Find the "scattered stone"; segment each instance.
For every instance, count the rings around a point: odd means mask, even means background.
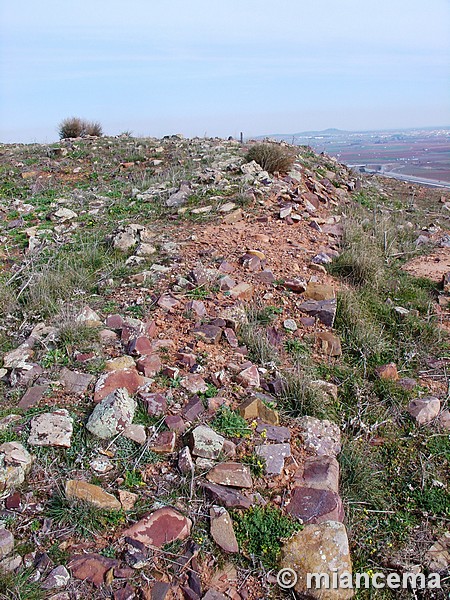
[[[34,458],[19,442],[7,442],[0,445],[0,492],[20,486],[24,481],[26,475],[30,469]]]
[[[345,527],[342,523],[330,521],[319,524],[306,525],[303,530],[296,533],[282,546],[281,567],[291,569],[297,574],[297,582],[294,589],[298,594],[319,600],[347,600],[353,596],[354,590],[341,587],[337,589],[324,589],[322,580],[321,589],[307,588],[307,575],[313,573],[324,573],[328,575],[331,582],[335,573],[339,582],[344,573],[352,574],[352,569],[347,535]]]
[[[284,281],[283,286],[284,287],[296,293],[303,294],[307,288],[307,283],[305,279],[301,278],[292,278],[294,279],[289,279]]]
[[[139,424],[131,424],[124,429],[122,435],[127,438],[135,442],[140,445],[144,445],[147,439],[146,431],[144,426]]]
[[[175,431],[164,431],[159,434],[150,444],[150,449],[154,452],[162,454],[167,453],[171,453],[174,451],[176,442],[176,435]]]
[[[121,510],[121,503],[111,494],[105,491],[99,486],[80,480],[67,480],[65,488],[66,497],[73,500],[73,498],[88,502],[98,508],[108,510]]]
[[[52,220],[59,220],[60,222],[64,222],[70,220],[76,219],[78,215],[73,211],[67,208],[62,207],[55,212],[52,218]]]
[[[439,417],[439,423],[443,430],[450,431],[450,412],[449,410],[446,410],[442,411]]]
[[[174,431],[179,433],[183,433],[187,428],[187,424],[180,415],[167,415],[164,420],[165,424],[169,430]]]
[[[100,457],[98,458],[94,459],[90,462],[90,466],[96,473],[104,474],[112,470],[114,467],[110,460],[105,457]]]
[[[138,494],[133,493],[127,490],[118,490],[118,493],[121,506],[124,511],[131,511],[139,498]]]
[[[240,463],[232,462],[225,463],[222,463],[215,466],[209,471],[206,477],[210,482],[226,486],[242,488],[251,488],[253,484],[251,473],[249,467]]]
[[[131,338],[127,346],[127,350],[130,355],[144,356],[148,355],[152,353],[152,343],[147,336],[138,336]]]
[[[85,427],[93,434],[103,439],[107,439],[122,432],[127,427],[131,424],[133,419],[136,408],[136,401],[130,397],[126,389],[116,389],[103,399],[100,403],[96,405]]]
[[[181,380],[181,386],[189,392],[193,394],[202,393],[206,392],[208,390],[208,386],[204,379],[200,375],[194,374],[189,374]]]
[[[280,444],[272,444],[257,446],[254,452],[265,460],[265,473],[268,475],[280,475],[283,471],[285,458],[291,456],[291,449],[289,443],[284,443]]]
[[[108,558],[98,554],[92,553],[88,554],[76,555],[72,556],[67,566],[74,578],[91,583],[98,588],[102,586],[105,582],[105,577],[108,571],[118,566],[118,562],[116,560]]]
[[[35,417],[31,421],[31,427],[30,434],[28,438],[28,443],[33,446],[58,446],[69,449],[73,431],[73,420],[66,409],[62,408],[52,413],[44,413]]]
[[[167,207],[177,208],[183,206],[186,202],[189,197],[192,193],[189,183],[185,182],[182,182],[180,187],[178,191],[172,194],[165,202]]]
[[[94,393],[94,402],[98,403],[119,388],[124,388],[131,394],[135,394],[141,386],[145,385],[146,379],[139,374],[136,369],[122,369],[102,374],[96,383]]]
[[[283,323],[284,328],[289,331],[293,332],[297,331],[298,327],[296,323],[293,319],[286,319]]]
[[[69,582],[71,577],[69,573],[66,568],[62,564],[53,569],[48,575],[45,580],[42,584],[42,588],[46,590],[65,587]]]
[[[321,301],[309,300],[303,303],[299,307],[300,310],[319,319],[322,323],[328,327],[332,327],[333,325],[336,313],[336,299],[328,300]]]
[[[388,363],[377,368],[376,371],[379,378],[385,380],[393,381],[397,381],[399,378],[396,363]]]
[[[229,328],[225,328],[224,330],[224,334],[227,341],[232,348],[238,348],[239,344],[238,338],[237,337],[233,329]]]
[[[266,269],[260,272],[254,274],[255,279],[260,282],[268,285],[273,283],[277,280],[276,279],[273,273],[270,269]]]
[[[299,419],[298,424],[305,448],[319,456],[323,455],[330,456],[337,456],[341,450],[341,435],[339,427],[327,420],[320,420],[313,417],[306,416]]]
[[[450,564],[450,532],[446,532],[429,548],[425,555],[425,563],[430,572],[438,573],[447,570]]]
[[[82,373],[74,371],[71,371],[64,366],[59,375],[59,379],[64,386],[66,391],[73,394],[80,395],[86,392],[88,387],[93,379],[92,375]]]
[[[204,482],[201,485],[213,502],[223,505],[228,508],[237,508],[248,509],[252,504],[252,500],[242,494],[235,489],[213,483],[208,483]]]
[[[187,445],[180,450],[178,458],[178,468],[182,474],[192,474],[194,471],[194,464],[190,450]]]
[[[236,381],[246,388],[249,387],[260,387],[260,378],[258,369],[254,364],[239,373],[236,377]]]
[[[320,301],[331,300],[335,298],[335,292],[332,286],[315,282],[309,282],[305,291],[305,297],[311,300]]]
[[[6,574],[14,572],[18,570],[22,565],[22,557],[18,554],[9,556],[0,561],[0,574]]]
[[[76,323],[83,323],[87,326],[92,327],[102,327],[102,322],[98,314],[94,311],[88,306],[85,306],[78,314],[75,318]]]
[[[165,414],[167,410],[167,403],[166,399],[163,395],[158,393],[154,393],[140,392],[139,397],[146,406],[147,408],[147,413],[152,416],[159,416]]]
[[[158,374],[161,370],[162,364],[159,354],[152,354],[149,356],[145,356],[139,359],[137,363],[137,370],[141,373],[146,377],[151,378]]]
[[[168,543],[178,540],[186,539],[190,534],[192,524],[191,520],[172,508],[166,507],[157,510],[151,514],[145,517],[123,532],[122,535],[129,537],[148,546],[155,546],[159,548]]]
[[[218,344],[222,335],[222,328],[212,325],[202,325],[197,327],[192,330],[192,334],[196,337],[202,339],[205,343],[214,344]]]
[[[49,388],[50,387],[46,384],[42,385],[38,385],[30,387],[25,393],[22,397],[17,407],[26,410],[27,410],[33,406],[37,405]]]
[[[210,528],[211,535],[218,546],[222,548],[225,552],[236,553],[240,550],[235,535],[231,518],[227,510],[222,507],[211,507],[210,512],[211,521]]]
[[[289,442],[291,438],[291,433],[289,428],[287,427],[276,426],[264,423],[260,423],[256,428],[256,432],[263,435],[267,440],[272,441],[279,443]]]
[[[14,549],[15,540],[11,532],[3,528],[0,528],[0,559],[4,558],[11,553]]]
[[[223,448],[225,440],[224,437],[218,434],[210,428],[201,424],[193,430],[190,435],[190,448],[193,456],[196,456],[204,458],[213,459],[218,458]]]
[[[398,385],[402,387],[404,389],[408,391],[412,391],[417,385],[417,380],[416,380],[412,378],[403,378],[398,381]]]
[[[163,294],[159,299],[157,303],[159,307],[163,309],[168,311],[172,311],[174,309],[179,306],[180,302],[168,294]]]
[[[333,260],[331,256],[325,252],[321,252],[313,257],[311,260],[312,262],[313,263],[321,265],[330,264]]]
[[[202,301],[196,300],[192,300],[187,303],[185,307],[186,311],[190,311],[194,312],[197,316],[202,317],[206,315],[207,311],[205,305]]]
[[[196,419],[205,412],[205,408],[202,401],[199,397],[195,395],[188,402],[183,409],[182,414],[183,418],[190,422],[194,421]]]
[[[253,296],[254,290],[253,285],[246,283],[239,283],[238,285],[230,290],[230,296],[236,299],[243,300],[251,300]]]
[[[432,421],[439,413],[441,405],[439,399],[435,397],[426,397],[422,398],[418,398],[411,401],[408,407],[409,414],[415,419],[417,424],[420,425],[426,424]]]
[[[335,521],[342,522],[344,518],[344,511],[341,499],[337,493],[328,490],[305,487],[296,487],[293,491],[290,499],[286,506],[287,512],[299,519],[304,523],[320,523],[326,521]]]
[[[323,395],[329,398],[330,400],[337,401],[338,397],[338,387],[334,384],[327,381],[319,380],[314,380],[310,382],[310,386],[318,391]]]
[[[339,490],[339,464],[335,457],[322,455],[322,456],[309,457],[305,460],[304,464],[295,475],[296,485],[323,490],[331,491],[337,494]]]
[[[279,417],[278,412],[267,406],[259,397],[250,397],[238,407],[238,412],[244,419],[248,420],[259,419],[265,423],[268,423],[272,425],[279,425]]]
[[[322,351],[328,356],[337,357],[342,355],[342,351],[340,339],[336,336],[329,332],[319,332],[316,337],[320,344]]]

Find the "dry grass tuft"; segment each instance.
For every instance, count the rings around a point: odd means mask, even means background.
[[[295,156],[291,150],[281,145],[274,143],[259,143],[252,146],[245,157],[248,162],[255,161],[266,171],[273,174],[274,172],[284,173],[288,172],[292,167],[295,159]]]

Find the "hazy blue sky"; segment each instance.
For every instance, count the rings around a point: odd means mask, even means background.
[[[284,133],[323,128],[362,129],[438,125],[450,125],[450,0],[220,0],[14,0],[0,0],[0,141],[56,141],[58,123],[65,117],[74,115],[101,122],[106,133],[116,134],[129,129],[136,135],[158,136],[179,132],[191,136]]]

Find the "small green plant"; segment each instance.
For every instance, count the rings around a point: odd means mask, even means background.
[[[267,505],[263,506],[253,506],[243,513],[233,512],[234,529],[239,546],[244,555],[251,559],[260,561],[266,569],[276,569],[283,540],[289,538],[296,532],[302,529],[301,524],[290,517],[285,515],[276,507]]]
[[[308,357],[310,354],[310,348],[304,343],[298,339],[294,338],[289,338],[291,339],[287,339],[284,345],[284,348],[293,358],[298,359],[304,357]]]
[[[60,365],[64,366],[69,364],[70,360],[65,351],[59,348],[55,348],[48,351],[43,357],[41,361],[43,368],[49,368],[55,366]]]
[[[266,465],[266,461],[263,457],[259,456],[255,453],[247,455],[242,458],[242,463],[247,465],[250,469],[251,473],[256,477],[260,477],[264,474]]]
[[[40,582],[34,580],[35,569],[31,567],[14,572],[0,575],[0,600],[43,600],[47,594],[42,588]]]
[[[142,478],[141,472],[136,470],[127,470],[124,474],[124,487],[131,489],[141,487],[145,484]]]
[[[220,407],[211,423],[212,428],[226,436],[230,436],[240,438],[247,438],[251,436],[251,430],[244,418],[226,406]]]
[[[295,156],[291,150],[279,144],[273,143],[259,143],[252,146],[245,157],[248,162],[255,161],[266,171],[272,174],[276,172],[282,173],[286,173],[292,168],[295,158]]]

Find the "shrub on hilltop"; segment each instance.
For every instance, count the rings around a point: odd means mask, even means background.
[[[75,117],[71,117],[63,120],[60,124],[58,128],[60,139],[75,138],[89,136],[95,136],[99,137],[103,135],[102,126],[97,122],[91,122]]]
[[[266,171],[270,173],[278,172],[285,173],[291,169],[295,159],[295,156],[292,151],[276,143],[259,143],[252,146],[247,153],[246,158],[248,162],[255,161]]]

